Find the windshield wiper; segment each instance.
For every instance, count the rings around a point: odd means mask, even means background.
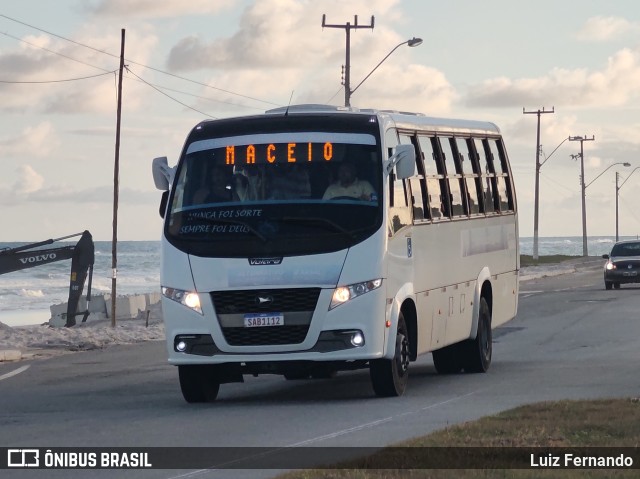
[[[304,223],[321,225],[325,226],[325,229],[330,229],[341,233],[349,236],[354,239],[357,236],[353,232],[348,230],[329,219],[321,217],[283,217],[278,220],[287,223],[297,223],[301,224]]]
[[[244,227],[264,242],[269,242],[268,238],[247,223],[243,221],[231,219],[219,218],[196,218],[200,221],[211,223],[216,223],[229,224],[240,225]]]

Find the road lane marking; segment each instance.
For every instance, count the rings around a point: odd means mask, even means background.
[[[286,447],[298,447],[315,442],[318,442],[333,438],[379,425],[408,415],[424,411],[436,407],[467,397],[476,393],[478,391],[474,391],[461,396],[457,396],[453,398],[421,408],[417,410],[409,411],[381,419],[338,431],[328,434],[307,440],[285,446]]]
[[[200,475],[211,471],[224,469],[231,465],[255,459],[280,452],[288,448],[299,447],[315,442],[322,441],[365,429],[377,426],[402,417],[418,413],[440,406],[471,396],[482,390],[481,389],[458,396],[414,410],[409,411],[366,423],[307,440],[276,448],[271,450],[230,461],[220,464],[212,465],[210,468],[197,470],[171,477],[167,479],[180,479]]]
[[[0,381],[17,375],[27,370],[30,366],[31,365],[25,365],[13,371],[0,376]]]

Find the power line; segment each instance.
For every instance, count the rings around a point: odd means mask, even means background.
[[[137,75],[130,69],[128,65],[125,65],[125,69],[130,73],[135,76],[138,80],[151,87],[158,92],[172,100],[182,105],[183,106],[212,119],[216,119],[217,118],[194,108],[172,97],[153,85],[147,82]]]
[[[58,83],[75,81],[89,79],[103,76],[112,74],[118,71],[114,69],[114,71],[102,73],[94,75],[82,77],[67,79],[58,80],[36,81],[12,81],[0,80],[0,83],[7,84],[43,84]]]
[[[69,60],[103,71],[107,73],[112,73],[105,69],[85,62],[63,54],[49,49],[45,47],[38,45],[32,43],[20,38],[16,37],[5,32],[0,32],[1,34],[21,42],[35,48],[41,49],[55,55],[60,56]]]
[[[27,41],[4,32],[0,32],[1,34],[26,44],[34,48],[41,49],[47,52],[87,66],[104,71],[105,73],[97,75],[64,80],[23,81],[4,81],[0,80],[0,83],[13,84],[41,84],[79,80],[97,77],[108,74],[114,73],[118,70],[109,71],[97,66],[82,61],[61,53]],[[225,101],[207,97],[201,96],[175,89],[150,83],[145,81],[135,79],[152,87],[162,88],[164,90],[177,92],[185,95],[189,95],[195,98],[202,99],[209,101],[232,105],[238,107],[260,110],[260,108]]]
[[[264,100],[216,87],[168,72],[130,60],[125,60],[129,64],[133,64],[139,66],[185,81],[233,95],[260,102],[276,106],[282,106],[280,104]],[[91,46],[68,38],[43,29],[0,13],[0,17],[1,17],[39,31],[82,47],[90,49],[96,52],[104,54],[115,58],[119,58],[118,56]]]

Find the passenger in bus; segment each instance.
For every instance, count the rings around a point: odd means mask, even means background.
[[[193,200],[194,204],[214,203],[223,202],[227,202],[232,200],[232,195],[231,186],[227,180],[228,176],[224,167],[218,166],[209,172],[209,183],[202,186],[194,193]]]
[[[279,165],[271,171],[271,175],[269,179],[269,198],[281,200],[284,199],[294,199],[309,198],[311,194],[309,176],[307,168],[296,165]]]
[[[372,201],[376,199],[375,191],[369,182],[365,180],[361,180],[357,178],[355,164],[348,162],[342,162],[339,167],[337,180],[328,186],[323,196],[323,199],[329,199],[347,197],[359,199],[368,201]]]

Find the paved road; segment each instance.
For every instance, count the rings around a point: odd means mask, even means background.
[[[605,291],[600,271],[581,270],[576,273],[521,283],[519,317],[494,333],[494,361],[488,374],[437,376],[429,355],[412,364],[408,391],[402,398],[374,398],[367,371],[344,372],[333,379],[288,382],[278,376],[247,378],[244,384],[223,385],[217,403],[190,406],[182,400],[177,381],[177,369],[166,364],[164,343],[152,342],[73,354],[46,360],[0,365],[0,447],[117,446],[381,446],[531,402],[569,398],[640,396],[640,287],[626,286],[619,290]],[[183,476],[183,471],[153,471],[11,471],[2,477],[119,477],[169,478],[259,477],[258,471],[201,471]],[[16,375],[9,375],[25,365],[30,367]]]

